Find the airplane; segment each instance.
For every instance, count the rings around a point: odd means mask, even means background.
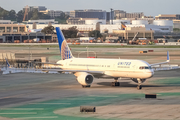
[[[115,86],[119,86],[120,83],[118,81],[119,78],[129,78],[133,81],[137,83],[138,83],[137,90],[143,89],[142,88],[141,84],[154,75],[154,71],[152,68],[152,66],[164,64],[170,62],[169,56],[169,52],[167,52],[167,61],[159,63],[151,64],[147,63],[147,62],[142,60],[124,59],[115,59],[91,58],[75,58],[72,54],[70,49],[66,41],[62,32],[59,27],[56,27],[57,36],[62,60],[60,60],[54,65],[58,65],[60,69],[48,69],[46,70],[52,71],[56,71],[60,73],[65,72],[69,72],[73,73],[76,77],[76,79],[82,86],[83,87],[90,87],[93,82],[94,78],[111,78],[115,80],[114,85]]]
[[[125,30],[126,26],[124,22],[121,22],[121,26],[122,30]]]

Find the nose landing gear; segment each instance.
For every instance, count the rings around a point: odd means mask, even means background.
[[[139,84],[137,87],[138,90],[141,90],[142,88],[141,84],[140,86]]]
[[[142,89],[141,83],[142,83],[141,79],[137,78],[139,79],[137,79],[138,83],[137,89],[140,90]]]

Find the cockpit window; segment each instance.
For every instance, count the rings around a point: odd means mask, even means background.
[[[142,66],[138,68],[142,70],[143,69],[152,69],[151,66]]]
[[[152,69],[150,65],[149,68],[150,69]]]
[[[145,69],[149,69],[149,67],[145,67]]]

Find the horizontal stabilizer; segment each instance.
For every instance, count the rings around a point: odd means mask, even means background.
[[[5,57],[6,63],[6,64],[9,68],[10,66],[10,65],[7,59]]]

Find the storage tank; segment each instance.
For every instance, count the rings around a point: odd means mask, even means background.
[[[146,20],[132,20],[132,25],[137,25],[148,24],[148,21]]]
[[[85,24],[90,25],[94,25],[99,22],[101,24],[106,24],[106,20],[85,20]]]
[[[113,24],[121,24],[121,22],[125,23],[126,24],[130,24],[130,20],[113,20],[113,22]],[[111,24],[112,22],[111,23],[112,20],[110,20],[110,22]]]
[[[171,20],[154,20],[153,23],[154,25],[163,26],[173,26],[173,21]]]

